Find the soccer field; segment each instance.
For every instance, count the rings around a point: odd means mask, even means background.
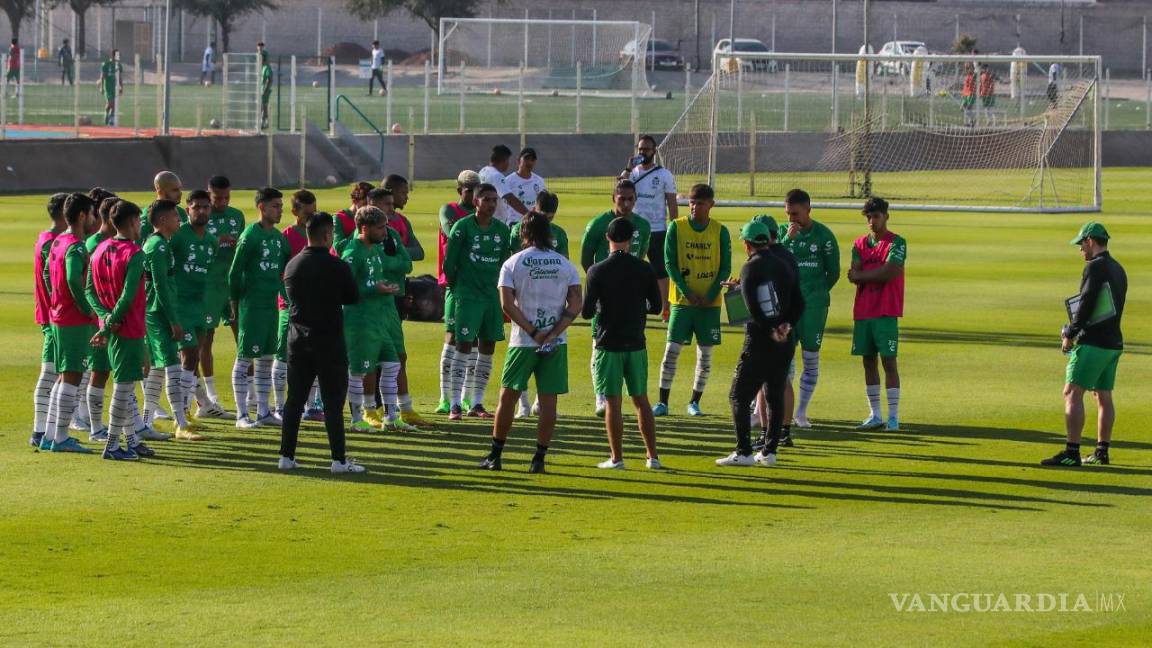
[[[525,474],[535,441],[533,420],[516,421],[500,474],[475,470],[488,445],[489,426],[465,420],[415,434],[351,434],[348,453],[370,469],[364,476],[331,476],[323,429],[308,423],[295,474],[277,472],[278,431],[240,431],[220,422],[206,424],[211,441],[155,443],[157,457],[136,463],[105,462],[93,455],[37,453],[27,446],[41,339],[32,317],[32,244],[47,223],[44,195],[0,197],[0,319],[2,334],[0,440],[0,644],[7,645],[633,645],[1147,645],[1152,632],[1152,570],[1148,563],[1152,485],[1152,287],[1152,204],[1146,195],[1150,169],[1105,169],[1102,215],[893,213],[889,227],[908,240],[906,313],[901,340],[902,432],[857,433],[851,428],[868,413],[859,361],[850,356],[852,286],[842,279],[834,292],[810,430],[798,430],[775,468],[719,469],[712,463],[734,446],[725,396],[743,333],[727,326],[698,419],[684,415],[694,364],[690,351],[680,361],[669,417],[656,420],[664,472],[646,471],[634,417],[625,416],[627,472],[597,470],[608,450],[588,379],[589,327],[580,320],[570,336],[571,393],[563,397],[547,475]],[[1104,221],[1130,280],[1111,466],[1043,470],[1037,462],[1063,448],[1061,325],[1065,298],[1077,292],[1083,261],[1069,241],[1089,218]],[[412,393],[422,413],[435,407],[442,325],[410,322],[405,325]],[[455,197],[450,182],[418,182],[406,211],[430,256],[415,271],[434,272],[437,207]],[[610,207],[607,195],[562,194],[559,219],[576,247],[586,220]],[[837,234],[846,268],[851,241],[867,231],[857,210],[813,212]],[[958,595],[976,608],[1005,594],[1013,611],[931,611],[931,596]],[[227,377],[235,353],[230,334],[220,334],[215,358],[225,407],[232,407]],[[653,319],[648,338],[651,395],[655,394],[665,327]],[[756,209],[718,209],[712,213],[734,232]],[[319,191],[320,208],[333,212],[346,205],[347,190]],[[232,203],[252,218],[251,191],[235,190]],[[1016,606],[1020,594],[1037,609],[1049,595],[1057,610],[1028,612]],[[1089,400],[1088,452],[1096,416]],[[1071,611],[1082,594],[1092,611]],[[907,611],[917,596],[929,611]],[[496,375],[486,400],[495,403]]]

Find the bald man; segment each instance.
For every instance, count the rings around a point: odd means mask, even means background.
[[[177,203],[177,209],[181,224],[188,223],[188,217],[185,209],[181,206],[182,200],[182,181],[176,174],[170,171],[161,171],[154,177],[153,184],[156,200],[169,200]],[[137,243],[142,246],[147,239],[152,233],[153,229],[148,219],[148,211],[146,207],[141,217],[141,230],[140,237]]]

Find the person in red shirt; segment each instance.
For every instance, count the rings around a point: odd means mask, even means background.
[[[334,238],[335,243],[333,247],[337,256],[344,241],[356,237],[355,215],[358,209],[367,205],[367,194],[374,188],[372,184],[367,182],[358,182],[353,188],[350,195],[351,206],[338,212],[334,216],[335,225]]]
[[[12,86],[14,96],[19,94],[21,76],[20,72],[21,66],[21,51],[17,38],[12,38],[8,54],[6,77],[8,84]]]
[[[135,241],[140,235],[140,208],[132,202],[120,201],[113,207],[111,218],[117,234],[101,243],[93,254],[87,289],[88,302],[100,318],[100,328],[91,340],[93,346],[108,346],[113,384],[113,392],[109,418],[109,434],[102,457],[109,460],[134,460],[142,457],[156,454],[143,444],[137,432],[136,422],[140,421],[135,399],[135,384],[144,378],[143,368],[146,355],[145,334],[146,291],[144,285],[144,252]],[[121,432],[125,434],[126,447],[121,447],[119,440]]]
[[[49,412],[51,393],[58,379],[55,363],[56,347],[49,316],[50,304],[49,278],[47,261],[52,242],[68,228],[64,216],[64,203],[69,194],[58,193],[51,196],[47,204],[47,210],[53,227],[40,233],[34,248],[34,305],[35,321],[40,327],[43,335],[41,367],[34,392],[34,408],[33,431],[28,443],[34,447],[39,447],[44,435]]]
[[[467,169],[460,172],[457,179],[457,192],[461,198],[456,202],[448,203],[442,206],[439,216],[437,272],[438,284],[444,291],[444,321],[446,331],[440,366],[440,384],[441,398],[435,413],[446,414],[450,412],[450,393],[449,382],[451,367],[456,355],[454,331],[452,296],[443,267],[449,233],[453,225],[459,220],[474,213],[474,193],[481,183],[479,173]]]
[[[873,196],[862,208],[870,233],[857,239],[853,246],[851,267],[847,274],[848,280],[856,286],[852,354],[862,356],[870,415],[857,429],[897,431],[900,381],[897,365],[898,337],[898,318],[903,316],[904,296],[904,269],[907,247],[905,240],[887,229],[889,217],[887,200]],[[884,369],[889,413],[886,424],[881,416],[878,358]]]

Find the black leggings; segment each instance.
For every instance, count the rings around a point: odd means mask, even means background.
[[[283,414],[281,456],[295,458],[300,422],[314,380],[318,379],[321,396],[324,404],[325,424],[333,461],[345,461],[345,434],[343,412],[348,386],[348,368],[346,351],[343,344],[334,345],[329,341],[316,343],[305,338],[290,338],[287,351],[287,395]]]
[[[784,421],[784,395],[789,368],[795,352],[795,342],[791,340],[779,344],[766,335],[756,335],[749,332],[746,336],[743,349],[737,364],[729,396],[736,434],[737,450],[742,454],[752,454],[750,434],[751,405],[758,391],[763,387],[769,411],[769,423],[770,449],[775,449]]]
[[[382,89],[387,90],[386,83],[380,68],[372,69],[369,85],[369,93],[372,94],[374,82],[378,80]]]

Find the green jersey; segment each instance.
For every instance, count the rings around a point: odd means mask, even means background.
[[[282,277],[284,266],[289,258],[289,244],[283,233],[274,227],[264,228],[259,221],[248,226],[240,236],[228,275],[228,283],[232,301],[246,300],[251,306],[276,308],[276,298],[283,285]]]
[[[94,252],[101,242],[111,237],[110,236],[98,231],[90,236],[85,241],[85,246],[90,256]]]
[[[581,264],[585,271],[592,265],[606,259],[609,254],[609,247],[606,237],[608,226],[617,216],[613,210],[596,217],[589,222],[583,236],[581,254]],[[651,232],[651,225],[645,218],[631,213],[628,217],[635,227],[630,249],[630,254],[643,260],[648,249]]]
[[[123,63],[110,59],[103,62],[101,66],[101,80],[104,86],[106,92],[116,87],[123,84]]]
[[[231,207],[226,207],[222,212],[213,211],[210,215],[207,232],[215,238],[218,244],[218,248],[209,268],[208,278],[211,284],[219,285],[226,282],[233,258],[237,241],[245,228],[245,221],[243,213],[238,209]]]
[[[382,245],[370,245],[357,238],[349,238],[342,247],[341,259],[349,264],[360,298],[357,304],[344,305],[344,319],[346,325],[366,325],[380,322],[386,308],[394,308],[394,298],[390,295],[381,295],[376,287],[379,282],[386,281],[384,274],[385,263],[384,259],[385,253]]]
[[[176,304],[177,300],[174,281],[175,265],[170,242],[155,232],[145,242],[143,247],[146,294],[146,312],[152,314],[163,314],[169,322],[177,322]]]
[[[444,263],[444,272],[455,299],[499,299],[498,281],[502,264],[511,254],[511,232],[507,225],[493,218],[485,228],[480,225],[475,215],[458,220],[453,226],[449,235]]]
[[[780,226],[779,237],[781,244],[793,254],[799,266],[799,276],[801,292],[807,305],[815,307],[827,307],[830,303],[829,293],[840,277],[839,247],[834,235],[828,227],[813,220],[809,231],[798,230],[794,236],[788,236],[788,223]]]
[[[391,300],[404,295],[405,280],[412,271],[413,265],[410,254],[403,244],[399,233],[391,228],[387,228],[388,233],[396,250],[394,254],[388,255],[386,245],[380,244],[383,266],[382,274],[384,281],[397,285],[400,290],[396,295],[387,295]]]
[[[266,63],[262,66],[261,73],[261,94],[266,97],[271,94],[272,86],[272,67]]]
[[[175,265],[175,282],[177,295],[181,303],[202,301],[208,281],[208,274],[214,258],[218,244],[214,236],[205,231],[202,235],[198,235],[190,224],[186,223],[179,228],[170,241]]]
[[[552,243],[555,250],[562,255],[567,258],[569,257],[569,244],[568,237],[564,229],[552,222],[551,221],[550,226],[552,237]],[[514,252],[520,250],[521,243],[521,222],[518,222],[511,227],[512,247]]]
[[[141,233],[137,243],[143,247],[144,243],[154,231],[149,219],[149,205],[143,209],[141,217]],[[177,206],[177,211],[181,225],[188,222],[187,213],[183,207]]]

